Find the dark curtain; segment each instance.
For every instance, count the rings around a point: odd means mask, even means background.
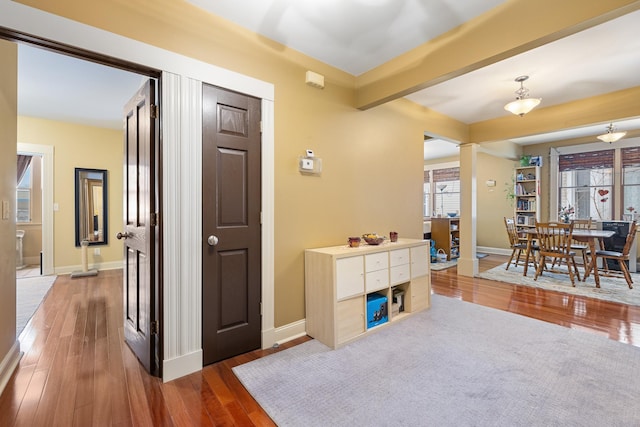
[[[32,160],[32,156],[28,155],[24,155],[18,154],[17,157],[17,184],[19,184],[24,175]]]

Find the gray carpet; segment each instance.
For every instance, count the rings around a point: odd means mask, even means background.
[[[432,308],[401,321],[337,350],[332,350],[314,340],[234,368],[235,373],[253,396],[279,426],[640,426],[640,380],[640,349],[591,333],[566,328],[525,317],[433,294]]]
[[[16,279],[16,336],[19,336],[39,306],[58,276],[53,275],[51,276],[41,276],[22,278]]]
[[[551,290],[599,299],[640,306],[640,274],[633,273],[634,288],[630,290],[624,278],[600,277],[600,288],[595,288],[595,282],[592,274],[587,278],[586,282],[576,281],[576,286],[572,287],[567,274],[545,272],[534,281],[535,272],[533,268],[529,267],[527,276],[523,276],[523,267],[510,266],[509,270],[505,270],[506,263],[484,272],[479,273],[478,277],[515,284]],[[578,269],[582,276],[582,268]]]

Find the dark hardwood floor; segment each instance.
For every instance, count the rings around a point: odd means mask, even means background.
[[[264,426],[275,425],[242,386],[231,371],[233,367],[307,341],[308,337],[300,338],[274,349],[256,351],[205,367],[202,371],[164,384],[158,379],[147,375],[122,340],[122,273],[118,270],[101,272],[97,277],[76,279],[61,275],[21,336],[21,347],[24,353],[18,368],[0,398],[0,426],[196,426]],[[431,273],[434,293],[512,312],[565,326],[603,335],[615,340],[637,346],[640,342],[640,308],[475,278],[458,277],[455,268]],[[480,260],[481,271],[506,262],[507,257],[492,255]]]

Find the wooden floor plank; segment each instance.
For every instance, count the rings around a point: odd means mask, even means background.
[[[189,376],[190,377],[200,377],[202,381],[199,381],[200,387],[200,394],[202,403],[213,422],[215,426],[234,426],[234,420],[225,408],[214,391],[206,377],[212,375],[218,375],[213,370],[207,369],[203,369],[202,373],[196,373]]]
[[[61,395],[59,399],[53,417],[53,424],[57,426],[68,426],[73,425],[75,410],[75,405],[78,381],[77,374],[80,363],[80,356],[73,356],[69,357],[67,352],[66,363],[64,369],[64,373],[61,386]],[[72,336],[67,336],[70,342]]]
[[[35,365],[23,366],[19,365],[11,379],[6,386],[4,391],[0,397],[0,416],[7,425],[13,425],[26,393],[35,370]]]
[[[58,338],[58,345],[56,346],[55,355],[51,364],[46,371],[48,372],[46,383],[38,407],[34,421],[34,425],[47,425],[54,415],[60,399],[66,399],[66,391],[62,387],[64,380],[68,349],[70,341],[70,337]]]
[[[47,297],[21,336],[21,349],[26,352],[0,398],[0,426],[54,425],[168,426],[197,425],[230,426],[274,426],[273,422],[233,374],[233,367],[282,351],[312,339],[304,336],[273,348],[254,351],[207,366],[203,370],[165,384],[146,373],[123,339],[122,270],[103,271],[95,278],[71,279],[67,276],[59,276]],[[630,345],[640,346],[640,307],[631,306],[476,278],[457,276],[456,267],[431,273],[433,293],[482,305],[605,336]],[[507,257],[491,255],[479,261],[481,272],[507,262]]]
[[[45,386],[48,372],[45,370],[38,370],[40,371],[35,371],[30,381],[15,420],[15,426],[22,427],[22,426],[29,427],[34,426],[34,421],[36,414]]]

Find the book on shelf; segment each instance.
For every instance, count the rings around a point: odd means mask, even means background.
[[[519,211],[535,211],[536,209],[536,203],[535,199],[519,199],[517,202],[516,209]]]

